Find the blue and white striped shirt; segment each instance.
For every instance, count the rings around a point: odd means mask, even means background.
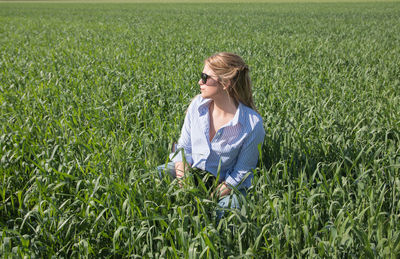
[[[220,177],[219,179],[227,183],[240,189],[250,187],[253,176],[252,170],[257,166],[259,152],[258,151],[258,145],[263,143],[265,133],[261,116],[257,112],[241,103],[240,102],[233,119],[217,131],[211,143],[209,139],[210,116],[209,111],[209,106],[212,99],[205,99],[198,95],[193,100],[189,106],[184,122],[178,143],[177,148],[184,151],[186,161],[193,167],[208,171],[217,177],[219,162],[221,161]],[[170,158],[174,162],[182,161],[183,157],[181,151],[176,155],[171,153]],[[244,177],[249,171],[250,174],[239,187],[238,185]]]

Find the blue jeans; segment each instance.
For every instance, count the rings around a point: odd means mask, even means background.
[[[226,196],[222,198],[218,201],[218,205],[221,209],[216,210],[217,220],[217,225],[219,221],[223,216],[226,209],[240,209],[240,205],[239,200],[237,194],[232,192],[231,194]],[[158,166],[157,168],[160,178],[162,178],[163,174],[162,176],[163,171],[167,172],[172,178],[176,178],[175,167],[175,163],[173,162],[169,162],[169,163]],[[246,189],[239,189],[240,193],[244,196],[246,196]]]

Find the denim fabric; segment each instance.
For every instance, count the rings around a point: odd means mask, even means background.
[[[177,177],[176,176],[175,169],[175,163],[173,162],[169,162],[169,163],[161,165],[157,167],[157,170],[159,174],[160,179],[161,178],[164,176],[162,174],[164,170],[166,172],[173,178]]]

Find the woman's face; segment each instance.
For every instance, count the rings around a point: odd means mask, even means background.
[[[201,76],[204,78],[207,78],[206,82],[204,83],[202,78],[200,79],[198,83],[199,83],[201,92],[201,96],[204,98],[211,98],[219,94],[223,91],[222,86],[217,80],[217,77],[214,72],[210,69],[208,65],[206,64],[203,69],[202,73],[206,75]]]

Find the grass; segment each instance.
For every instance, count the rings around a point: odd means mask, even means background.
[[[23,256],[34,257],[227,257],[231,256],[280,257],[397,257],[400,252],[399,208],[400,126],[399,66],[400,62],[400,5],[396,2],[375,3],[231,3],[145,4],[1,3],[0,16],[0,210],[1,239],[0,252],[5,257]],[[156,166],[165,162],[171,145],[178,137],[188,103],[198,92],[197,82],[204,58],[218,51],[231,51],[242,55],[251,68],[255,101],[264,121],[266,137],[252,187],[240,210],[230,212],[216,227],[213,212],[217,204],[201,189],[188,184],[182,189],[167,179],[160,180],[155,171]]]

